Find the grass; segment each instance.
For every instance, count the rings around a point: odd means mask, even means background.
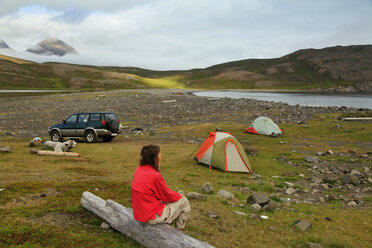
[[[175,190],[181,189],[186,192],[197,191],[204,182],[211,182],[215,192],[208,196],[206,201],[190,201],[192,209],[185,232],[216,247],[293,247],[308,242],[320,243],[325,247],[369,247],[371,243],[372,221],[371,209],[351,209],[336,201],[327,205],[307,204],[296,204],[271,212],[259,213],[269,216],[268,220],[260,221],[248,218],[252,211],[243,203],[250,194],[242,192],[238,188],[246,187],[254,191],[264,192],[269,195],[275,192],[275,187],[284,187],[284,182],[295,182],[302,179],[297,175],[308,173],[307,167],[303,162],[304,154],[293,150],[314,154],[319,150],[324,151],[331,149],[335,152],[346,152],[351,148],[360,153],[368,152],[368,146],[362,145],[371,143],[372,124],[359,122],[343,122],[337,119],[335,114],[319,116],[306,124],[308,128],[293,124],[286,124],[281,126],[285,131],[285,135],[276,139],[260,136],[241,133],[248,125],[237,123],[210,123],[199,125],[184,125],[157,129],[158,134],[173,133],[175,138],[168,140],[144,135],[141,139],[127,140],[121,137],[110,143],[85,144],[79,142],[74,151],[82,153],[81,158],[46,157],[29,154],[28,140],[6,139],[0,140],[0,145],[7,145],[13,147],[13,152],[8,154],[0,153],[0,188],[5,188],[0,193],[0,247],[139,247],[141,246],[118,232],[103,230],[100,226],[102,221],[96,216],[83,208],[79,202],[83,191],[89,191],[104,199],[112,199],[127,207],[131,207],[130,198],[130,185],[134,171],[138,164],[139,151],[143,145],[151,143],[159,144],[163,154],[162,173],[169,187]],[[217,126],[228,130],[246,147],[253,148],[258,151],[258,155],[249,157],[254,172],[261,175],[262,179],[253,179],[250,174],[226,173],[198,165],[192,160],[193,151],[201,145],[178,141],[183,138],[205,138],[210,131],[214,131]],[[216,191],[224,189],[234,193],[242,205],[231,206],[224,200],[216,196]],[[293,222],[300,219],[313,223],[312,229],[304,233],[293,228]],[[277,158],[283,155],[292,161],[298,161],[299,166],[290,166]],[[214,219],[207,216],[207,211],[220,213],[221,219]],[[237,215],[234,211],[245,212],[247,216]],[[372,198],[366,195],[365,202],[370,203]],[[279,197],[272,195],[273,201],[279,201]],[[343,132],[343,128],[353,130],[352,132]],[[334,129],[335,125],[340,125],[342,129]],[[337,147],[330,145],[336,143]]]

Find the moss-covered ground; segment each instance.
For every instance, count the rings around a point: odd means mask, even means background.
[[[205,201],[190,200],[192,209],[185,232],[216,247],[292,247],[309,242],[319,243],[324,247],[372,247],[372,210],[368,208],[348,208],[341,204],[291,204],[273,212],[263,212],[258,214],[269,216],[267,220],[254,220],[249,217],[252,212],[248,206],[230,206],[227,201],[215,196],[218,190],[223,189],[233,192],[239,201],[243,204],[249,194],[236,190],[240,187],[247,187],[254,191],[260,191],[269,194],[274,192],[274,185],[279,186],[286,181],[297,181],[300,174],[308,175],[309,171],[305,162],[297,166],[291,166],[276,159],[282,155],[293,161],[303,161],[304,155],[332,149],[335,153],[346,152],[351,149],[360,154],[364,154],[370,151],[372,140],[372,124],[364,122],[345,122],[338,120],[336,114],[318,116],[305,125],[285,124],[281,126],[285,133],[283,137],[273,138],[242,133],[248,125],[236,123],[214,123],[160,128],[154,136],[141,136],[119,137],[111,143],[103,143],[87,144],[80,141],[74,151],[82,154],[81,158],[50,157],[29,154],[28,140],[7,139],[0,140],[0,146],[11,146],[14,150],[8,154],[0,153],[0,220],[0,247],[142,247],[117,231],[101,229],[102,220],[82,207],[80,203],[81,194],[85,191],[89,191],[104,199],[112,199],[127,207],[131,207],[130,198],[130,187],[133,173],[138,164],[139,152],[142,146],[151,143],[160,145],[163,154],[162,173],[169,187],[176,191],[181,189],[186,192],[197,191],[204,182],[211,182],[215,191]],[[257,150],[257,155],[249,157],[253,171],[263,177],[258,179],[249,174],[227,173],[198,165],[192,160],[194,152],[201,145],[180,140],[205,138],[210,131],[214,131],[217,126],[229,131],[245,146]],[[293,222],[300,219],[312,222],[312,229],[304,232],[293,227]],[[222,218],[215,219],[208,216],[207,211],[217,212]],[[246,212],[247,216],[235,214],[235,211]],[[173,134],[171,139],[165,138],[169,133]],[[281,179],[271,177],[281,175]],[[338,124],[342,128],[334,128]]]

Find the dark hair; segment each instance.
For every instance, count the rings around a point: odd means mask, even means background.
[[[141,158],[140,159],[140,165],[149,165],[153,167],[156,170],[160,172],[159,165],[158,155],[160,152],[160,147],[156,145],[146,145],[148,146],[143,146],[140,154]]]

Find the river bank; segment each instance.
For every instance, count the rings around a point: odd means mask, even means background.
[[[63,94],[56,95],[7,98],[0,99],[0,135],[8,135],[22,138],[39,136],[46,137],[49,126],[67,118],[70,114],[79,112],[110,111],[117,113],[123,125],[132,128],[140,128],[145,132],[152,132],[161,127],[194,124],[227,122],[231,121],[248,125],[258,116],[267,116],[279,123],[305,123],[315,115],[325,113],[355,113],[368,111],[362,109],[339,107],[323,107],[292,105],[282,103],[249,99],[216,98],[206,97],[200,97],[192,95],[193,91],[176,89],[143,89],[139,90],[128,90]]]

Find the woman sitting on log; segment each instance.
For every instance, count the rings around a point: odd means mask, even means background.
[[[185,228],[185,224],[190,210],[190,206],[186,197],[168,188],[165,181],[160,173],[161,156],[160,147],[156,145],[149,145],[143,147],[140,154],[141,157],[140,164],[137,168],[133,176],[132,189],[132,201],[133,215],[135,220],[149,224],[166,223],[171,224],[174,220],[176,228],[181,230]]]

